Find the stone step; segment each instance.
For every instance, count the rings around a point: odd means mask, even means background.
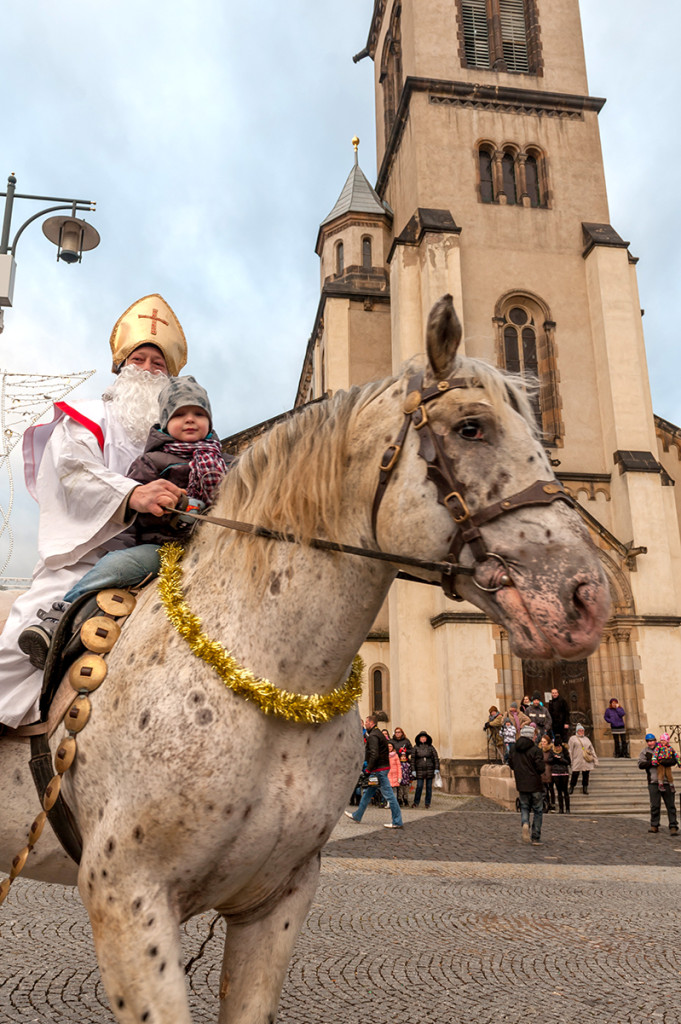
[[[649,812],[649,797],[644,773],[637,767],[637,759],[602,758],[590,775],[589,794],[585,796],[581,791],[581,779],[571,797],[571,812],[584,815],[619,814],[639,814],[645,817]],[[679,786],[681,790],[681,771],[679,777]]]

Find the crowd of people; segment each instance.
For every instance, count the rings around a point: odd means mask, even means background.
[[[569,726],[566,703],[554,688],[548,707],[544,707],[539,694],[535,693],[531,702],[526,696],[519,706],[513,701],[505,717],[494,705],[483,728],[492,736],[495,745],[503,748],[504,761],[512,768],[517,788],[523,841],[540,846],[543,814],[557,808],[560,814],[570,814],[570,797],[582,775],[582,793],[588,794],[590,773],[600,762],[582,723],[577,723],[573,735],[568,738]],[[675,804],[675,787],[672,768],[681,764],[681,759],[672,746],[667,732],[658,737],[649,732],[637,766],[646,771],[651,811],[650,833],[659,833],[661,806],[663,800],[667,811],[670,834],[677,835],[679,830]],[[625,724],[626,712],[617,699],[612,697],[603,715],[613,735],[614,757],[626,758],[630,757]]]
[[[359,823],[369,803],[373,801],[384,807],[390,807],[392,817],[391,822],[384,825],[388,828],[401,828],[403,823],[400,807],[420,808],[425,787],[425,810],[431,806],[433,786],[442,787],[439,756],[428,732],[424,730],[418,733],[413,744],[398,725],[391,736],[387,729],[378,727],[376,715],[372,714],[365,719],[363,731],[365,746],[365,757],[361,774],[351,797],[350,804],[358,806],[355,812],[346,811],[346,816]],[[411,805],[409,801],[412,781],[415,785]]]
[[[503,750],[503,758],[512,770],[517,788],[522,840],[535,846],[542,845],[541,834],[543,815],[548,812],[571,814],[571,797],[581,778],[582,792],[588,796],[590,772],[599,765],[598,756],[583,724],[578,721],[571,736],[567,703],[555,689],[546,707],[537,693],[519,703],[512,701],[505,716],[493,705],[484,726],[494,744]],[[388,828],[403,828],[401,807],[419,808],[425,791],[424,808],[430,808],[434,786],[441,787],[439,755],[427,730],[419,731],[413,744],[398,725],[391,734],[387,728],[379,728],[376,714],[371,714],[364,721],[365,758],[361,774],[349,802],[358,809],[344,813],[359,824],[369,803],[391,808],[391,821],[384,825]],[[659,739],[649,732],[637,766],[646,772],[651,808],[650,833],[659,833],[661,808],[664,801],[672,836],[679,832],[672,767],[681,765],[681,759],[670,743],[669,734],[662,733]],[[613,731],[616,757],[629,757],[624,721],[626,713],[616,698],[611,698],[604,716]]]

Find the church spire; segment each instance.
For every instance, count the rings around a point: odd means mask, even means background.
[[[359,166],[358,157],[359,138],[355,136],[352,140],[354,151],[354,164],[335,205],[326,218],[321,222],[320,229],[343,215],[351,212],[356,213],[372,214],[384,216],[387,212],[385,207]]]

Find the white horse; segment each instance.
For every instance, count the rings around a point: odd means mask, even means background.
[[[103,985],[119,1024],[191,1024],[180,956],[179,923],[215,907],[227,918],[218,1021],[222,1024],[274,1023],[287,964],[318,884],[320,853],[345,806],[361,765],[361,731],[356,707],[324,724],[308,725],[273,718],[226,688],[212,666],[197,658],[169,621],[154,585],[142,596],[109,657],[107,681],[92,695],[92,717],[78,739],[78,757],[61,787],[83,833],[81,867],[68,859],[47,826],[23,870],[31,878],[77,885],[90,917]],[[456,357],[461,332],[448,295],[431,312],[427,338],[428,360],[414,386],[414,367],[401,376],[336,395],[289,418],[256,443],[228,474],[214,513],[297,533],[303,540],[315,535],[432,560],[443,559],[469,530],[460,560],[475,568],[475,575],[458,577],[458,591],[508,630],[513,648],[525,658],[584,658],[595,648],[608,613],[607,588],[597,555],[575,510],[563,499],[544,504],[511,501],[507,512],[485,517],[491,504],[515,495],[558,489],[520,386],[479,361]],[[202,621],[204,632],[234,654],[242,666],[293,693],[327,694],[343,682],[399,568],[395,564],[233,534],[205,523],[197,529],[184,558],[184,599]],[[0,776],[3,780],[0,867],[8,870],[38,809],[22,742],[0,741]],[[426,408],[430,441],[423,430],[408,428],[394,450],[402,426]],[[427,470],[433,451],[456,497]],[[426,402],[428,387],[455,375],[460,379]],[[381,501],[372,510],[381,460],[385,475]]]

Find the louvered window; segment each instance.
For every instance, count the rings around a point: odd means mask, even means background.
[[[535,40],[531,47],[528,38],[528,24],[535,27],[537,18],[536,0],[459,0],[463,40],[463,54],[466,66],[507,72],[526,73],[531,70],[536,74],[541,65],[541,56],[535,32],[533,36]]]
[[[528,72],[529,68],[527,48],[527,39],[524,0],[499,0],[499,6],[503,51],[503,55],[508,71]]]
[[[487,12],[487,0],[462,0],[462,10],[464,34],[464,46],[466,58],[468,65],[473,67],[490,68],[490,51]]]

